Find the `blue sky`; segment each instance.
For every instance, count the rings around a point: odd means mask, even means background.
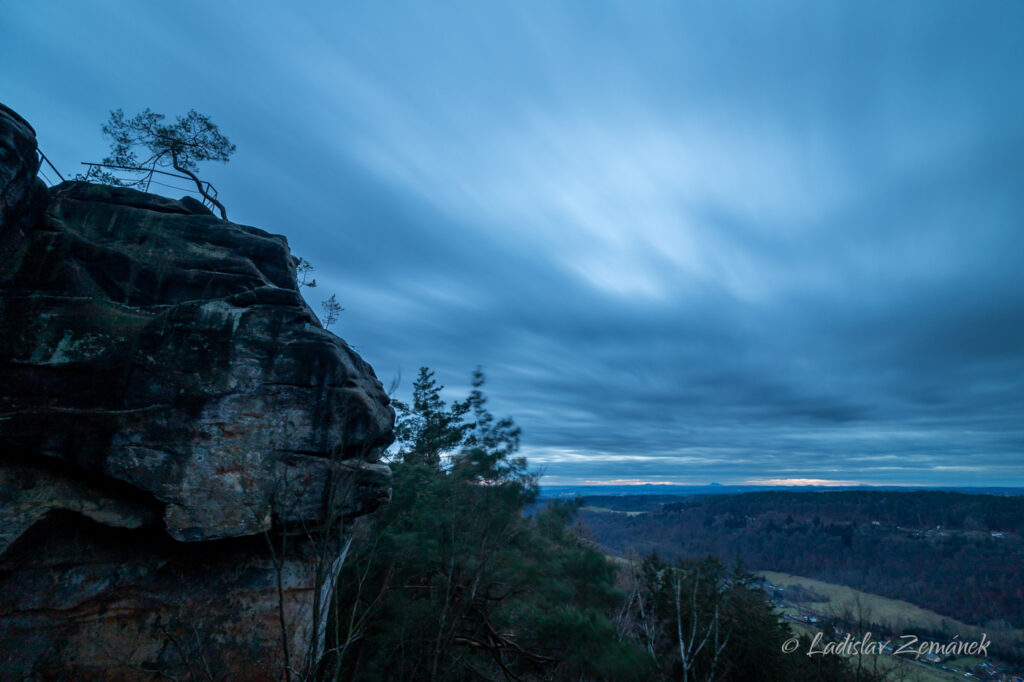
[[[314,263],[320,286],[307,297],[315,307],[333,291],[346,309],[335,329],[371,363],[386,387],[398,376],[403,397],[421,364],[433,367],[453,398],[464,396],[473,366],[484,367],[494,412],[513,416],[524,429],[523,451],[551,485],[596,482],[738,483],[789,479],[901,484],[1024,485],[1024,88],[1023,5],[1016,3],[869,2],[863,3],[509,2],[478,3],[64,2],[12,0],[0,25],[0,99],[34,124],[43,150],[65,172],[106,153],[100,127],[111,109],[207,113],[239,148],[230,164],[204,168],[235,220],[287,235],[294,251]]]

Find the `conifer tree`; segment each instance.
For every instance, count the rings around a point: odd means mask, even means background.
[[[536,476],[518,456],[520,430],[510,418],[497,419],[488,410],[482,370],[474,371],[471,395],[450,405],[441,397],[442,389],[429,369],[422,368],[413,387],[412,403],[397,403],[399,450],[393,468],[393,499],[365,525],[339,581],[335,655],[325,666],[345,680],[643,679],[646,662],[634,644],[619,641],[609,615],[621,600],[613,569],[601,554],[564,529],[576,507],[558,505],[531,518],[523,511],[537,500]]]

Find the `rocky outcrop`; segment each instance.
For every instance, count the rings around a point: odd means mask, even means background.
[[[70,182],[48,189],[36,178],[38,166],[33,128],[6,107],[0,110],[0,415],[0,677],[65,674],[76,680],[224,674],[233,679],[275,679],[283,669],[282,617],[293,668],[320,645],[323,606],[341,552],[339,527],[348,519],[373,510],[389,496],[389,470],[376,460],[392,439],[393,409],[372,370],[350,347],[322,327],[299,293],[293,258],[284,237],[220,220],[194,199],[173,200],[124,188]]]

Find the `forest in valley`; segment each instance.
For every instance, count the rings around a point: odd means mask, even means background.
[[[644,555],[653,551],[668,557],[698,557],[710,554],[729,560],[737,558],[750,569],[780,571],[845,585],[874,594],[904,600],[961,621],[996,628],[1024,628],[1024,496],[1000,496],[931,491],[857,491],[813,492],[776,491],[677,499],[638,515],[592,511],[581,512],[582,521],[600,543],[616,553]],[[588,504],[605,509],[632,509],[644,501],[621,498],[589,498]]]

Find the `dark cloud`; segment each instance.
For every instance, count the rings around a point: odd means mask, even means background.
[[[319,268],[312,304],[336,291],[346,310],[337,330],[371,362],[386,385],[400,375],[403,395],[420,365],[432,366],[455,398],[465,393],[473,366],[486,368],[494,411],[515,416],[524,429],[524,450],[552,481],[735,482],[792,478],[918,484],[1024,484],[1024,91],[1018,35],[1024,8],[1016,3],[822,5],[813,3],[731,6],[605,4],[582,10],[544,3],[375,6],[369,3],[318,3],[285,9],[273,3],[182,3],[177,10],[110,4],[99,8],[46,0],[8,7],[0,32],[2,98],[36,125],[46,153],[66,169],[104,154],[98,127],[110,108],[205,111],[218,121],[240,150],[231,165],[206,170],[236,219],[288,235],[292,248]]]

